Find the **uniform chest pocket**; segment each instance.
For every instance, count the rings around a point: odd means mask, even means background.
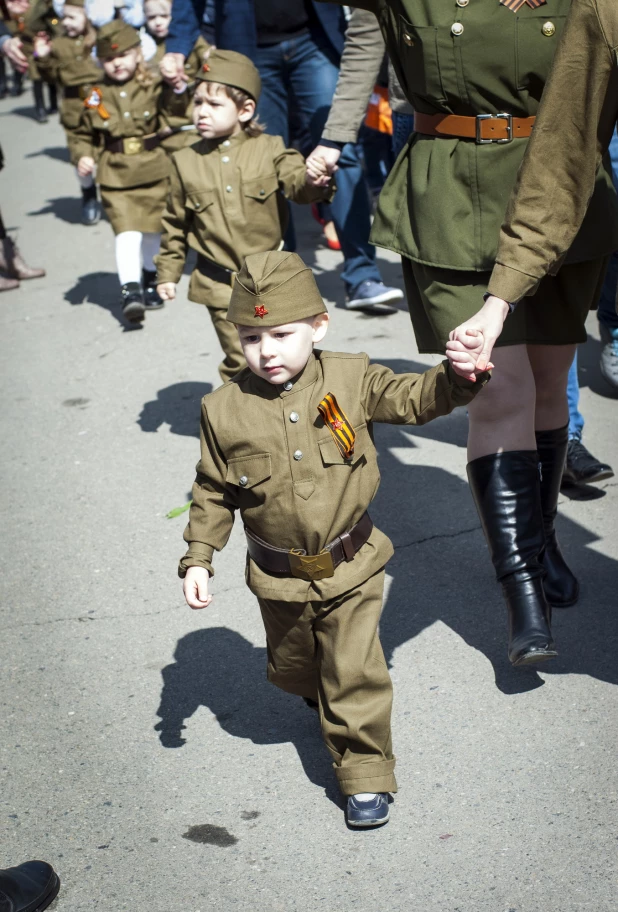
[[[214,195],[212,191],[199,191],[197,192],[190,192],[187,197],[185,204],[185,208],[195,212],[203,212],[214,202]]]
[[[274,193],[278,190],[278,179],[276,173],[272,173],[261,177],[243,180],[243,192],[246,197],[262,202],[268,199]]]
[[[516,76],[518,89],[529,89],[539,100],[549,74],[558,42],[566,19],[565,15],[546,15],[518,16],[516,34]]]
[[[227,464],[226,483],[237,486],[242,490],[251,490],[271,477],[271,458],[269,453],[258,454],[238,457],[229,460]]]
[[[398,22],[398,44],[401,67],[405,75],[407,94],[422,96],[430,102],[444,103],[446,101],[439,61],[438,28],[434,26],[415,26],[400,15]]]
[[[351,459],[346,459],[341,452],[330,431],[327,436],[318,441],[322,461],[325,466],[343,466],[354,467],[362,461],[367,461],[367,457],[374,451],[374,446],[366,423],[354,428],[355,433],[354,452]]]

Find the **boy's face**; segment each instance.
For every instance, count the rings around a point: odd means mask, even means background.
[[[118,83],[123,83],[134,77],[141,55],[140,47],[134,47],[114,57],[105,58],[102,62],[103,69],[106,75],[112,80]]]
[[[314,344],[320,342],[326,334],[329,316],[325,313],[301,321],[273,327],[246,326],[242,325],[237,326],[241,345],[247,364],[253,373],[275,385],[283,384],[301,372],[305,366],[312,352]]]
[[[161,39],[167,37],[171,20],[171,6],[158,0],[153,0],[144,4],[144,12],[146,20],[146,25],[148,32],[156,38]]]
[[[199,82],[194,96],[193,115],[193,122],[202,138],[213,139],[237,135],[242,129],[243,124],[251,120],[255,112],[255,102],[250,99],[239,109],[233,99],[229,97],[222,86],[217,83]]]
[[[85,10],[81,8],[66,4],[64,8],[62,22],[65,31],[68,36],[72,38],[84,34],[87,22]]]

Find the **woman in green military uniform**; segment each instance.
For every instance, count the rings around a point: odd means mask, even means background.
[[[411,317],[420,352],[443,352],[451,331],[477,312],[493,266],[500,227],[571,0],[360,0],[356,5],[375,12],[401,86],[415,110],[415,130],[398,159],[381,194],[371,240],[401,254]],[[567,607],[577,600],[579,586],[560,553],[553,526],[567,442],[566,380],[576,344],[585,340],[584,319],[599,294],[608,256],[618,246],[617,209],[609,169],[600,168],[587,216],[558,276],[544,279],[534,296],[522,303],[507,321],[493,358],[496,367],[492,381],[469,408],[470,424],[468,477],[498,577],[503,587],[509,613],[509,659],[516,665],[532,663],[555,655],[550,626],[550,606]]]

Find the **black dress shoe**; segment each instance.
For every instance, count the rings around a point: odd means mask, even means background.
[[[592,483],[613,477],[614,473],[610,465],[602,463],[589,452],[580,440],[575,438],[568,441],[566,463],[563,474],[562,483],[568,485]]]
[[[144,320],[145,310],[142,288],[140,282],[132,282],[122,285],[121,289],[123,314],[128,321],[132,323],[139,323]]]
[[[60,886],[60,880],[50,864],[42,861],[29,861],[15,867],[6,869],[0,869],[0,912],[41,912],[51,904],[59,892]]]
[[[156,289],[157,281],[156,271],[146,270],[144,269],[142,274],[143,278],[144,300],[144,304],[147,311],[163,308],[165,303],[160,297]]]
[[[81,220],[84,225],[91,226],[99,222],[101,214],[99,203],[97,199],[97,194],[96,185],[82,190],[82,216]]]

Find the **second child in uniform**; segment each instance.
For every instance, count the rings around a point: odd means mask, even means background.
[[[188,299],[207,306],[225,357],[218,371],[225,382],[246,365],[235,329],[226,319],[234,274],[240,269],[246,255],[280,248],[287,225],[287,198],[298,203],[307,203],[332,197],[333,187],[317,188],[313,175],[308,174],[303,157],[296,150],[286,149],[280,137],[265,135],[254,114],[261,87],[259,72],[246,56],[231,51],[213,50],[196,74],[197,84],[194,98],[193,119],[202,140],[175,153],[172,158],[171,190],[163,220],[161,251],[157,258],[158,292],[164,300],[174,299],[189,247],[198,252],[197,265],[191,276]]]

